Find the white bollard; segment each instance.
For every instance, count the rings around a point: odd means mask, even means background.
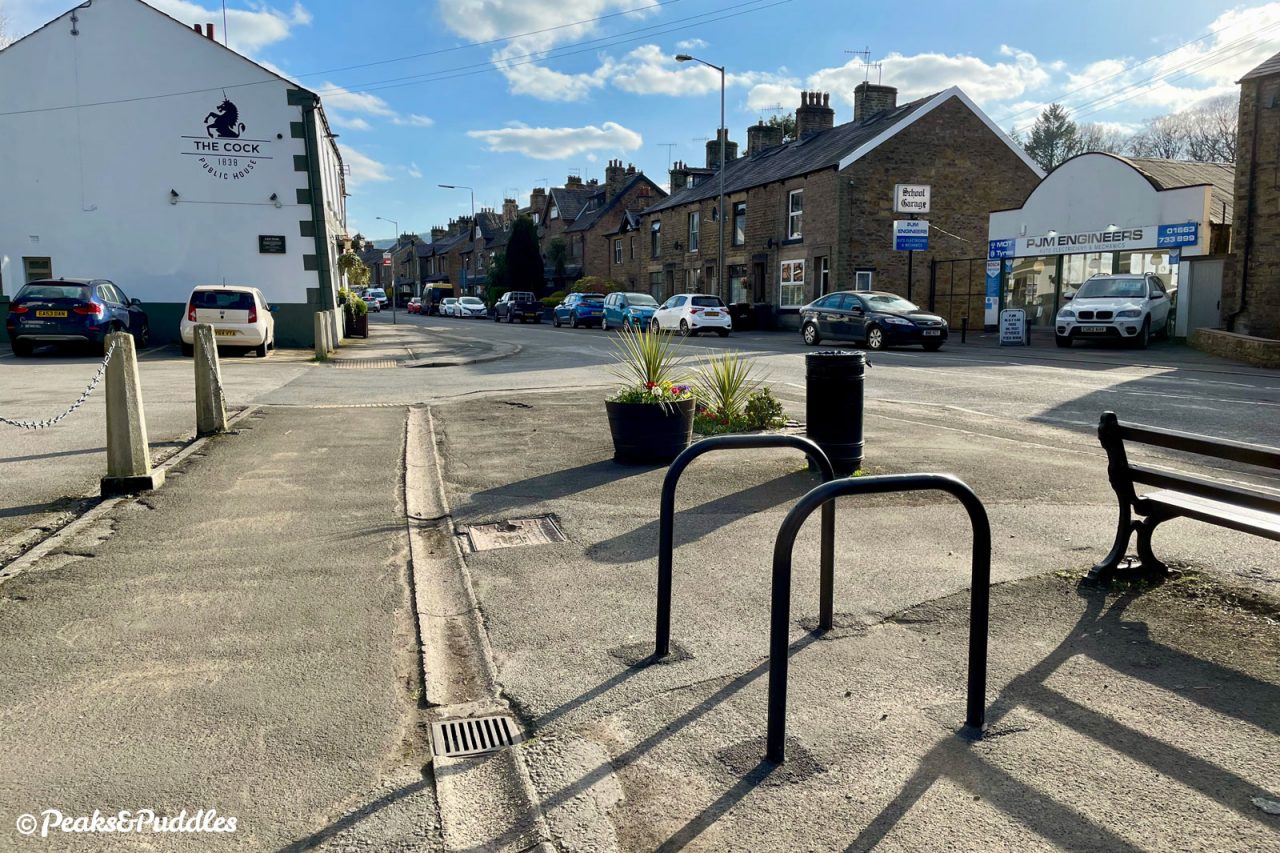
[[[106,348],[114,350],[105,375],[107,458],[107,475],[101,481],[101,493],[104,497],[154,489],[163,483],[164,471],[152,469],[134,341],[130,333],[118,332],[106,336]]]
[[[194,356],[197,434],[204,435],[228,432],[226,408],[218,357],[213,328],[208,324],[197,324],[194,328]]]
[[[322,361],[327,359],[328,352],[326,338],[326,323],[322,312],[316,312],[314,315],[314,341],[315,355],[317,359]]]

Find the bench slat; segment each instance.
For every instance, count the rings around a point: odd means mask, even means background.
[[[1225,502],[1229,505],[1271,513],[1280,513],[1280,495],[1265,493],[1187,474],[1173,472],[1138,464],[1130,463],[1129,472],[1133,482],[1189,494],[1215,501]]]
[[[1119,436],[1125,440],[1191,453],[1230,460],[1280,471],[1280,449],[1273,448],[1223,439],[1213,439],[1182,432],[1152,427],[1119,424]]]
[[[1176,491],[1159,491],[1142,496],[1142,500],[1173,509],[1177,514],[1280,541],[1280,514],[1249,509],[1243,509],[1236,505]]]

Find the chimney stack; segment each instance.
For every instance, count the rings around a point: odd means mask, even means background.
[[[857,85],[854,92],[854,121],[862,121],[896,108],[896,101],[897,91],[894,87],[864,82]]]
[[[566,179],[565,188],[581,188],[583,185],[583,180],[581,176],[573,175],[569,175]]]
[[[754,155],[766,149],[782,144],[784,135],[783,127],[779,126],[766,124],[762,119],[756,125],[750,126],[747,130],[747,156]]]
[[[687,187],[689,183],[689,171],[683,161],[676,161],[673,165],[670,172],[670,192],[674,193]]]
[[[541,187],[537,187],[532,190],[530,198],[530,206],[534,215],[538,217],[542,216],[546,201],[547,194],[545,188]]]
[[[629,175],[634,174],[634,166],[629,170],[623,166],[622,160],[610,160],[605,170],[606,201],[613,199],[627,182]]]
[[[706,167],[718,171],[720,164],[720,145],[719,141],[721,132],[717,129],[717,137],[706,142]],[[738,143],[728,139],[728,132],[726,128],[723,133],[725,138],[725,164],[736,159],[738,155]]]
[[[504,198],[503,203],[502,218],[505,223],[511,223],[519,216],[519,210],[515,198]]]
[[[802,92],[802,104],[796,111],[795,115],[797,139],[803,139],[811,134],[832,128],[834,124],[834,111],[829,105],[829,94],[817,92]]]
[[[444,227],[436,226],[431,227],[431,242],[434,243],[441,241],[448,235],[448,229]]]

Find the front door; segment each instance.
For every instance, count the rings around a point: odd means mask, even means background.
[[[767,301],[765,296],[766,288],[766,264],[763,262],[753,262],[752,287],[753,301],[758,304]]]

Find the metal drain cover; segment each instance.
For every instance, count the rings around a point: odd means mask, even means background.
[[[433,755],[441,757],[453,757],[488,753],[512,746],[524,738],[511,717],[499,715],[441,721],[431,724]]]
[[[330,360],[335,368],[357,369],[396,368],[401,363],[395,358],[340,358]]]
[[[478,551],[520,546],[549,544],[567,541],[565,535],[553,518],[549,516],[540,516],[535,518],[521,519],[514,519],[493,523],[469,526],[465,531],[465,539],[471,551]]]

